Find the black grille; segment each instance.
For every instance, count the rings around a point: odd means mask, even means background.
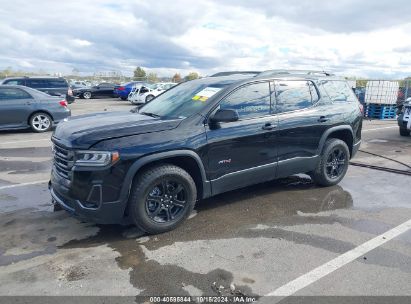
[[[53,162],[55,171],[58,175],[66,179],[70,180],[71,175],[70,174],[72,166],[73,168],[74,160],[74,152],[55,144],[53,148],[53,152],[54,156]]]

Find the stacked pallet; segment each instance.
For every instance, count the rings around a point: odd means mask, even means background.
[[[365,109],[365,116],[370,118],[383,120],[384,119],[392,119],[396,117],[396,105],[390,104],[366,104]]]
[[[365,101],[366,105],[365,110],[365,116],[370,118],[381,119],[390,119],[395,118],[396,112],[396,104],[398,93],[399,87],[399,83],[396,81],[381,81],[368,81],[366,88],[365,95]]]

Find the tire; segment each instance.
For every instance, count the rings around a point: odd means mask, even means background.
[[[145,101],[147,103],[153,99],[154,99],[155,96],[151,95],[147,95],[149,96],[146,96]]]
[[[30,117],[29,122],[31,129],[35,132],[39,133],[46,132],[50,130],[51,130],[53,123],[51,116],[43,112],[37,112],[39,113],[35,113]]]
[[[401,136],[410,136],[410,130],[408,130],[405,128],[399,128],[400,137]]]
[[[121,97],[121,100],[125,101],[126,99],[127,101],[127,97]]]
[[[170,164],[166,164],[148,169],[135,179],[130,196],[128,205],[129,213],[134,224],[139,228],[149,234],[156,234],[161,233],[175,229],[179,225],[189,216],[194,207],[197,195],[196,185],[191,176],[186,171],[179,167]]]
[[[320,156],[320,160],[318,164],[316,169],[310,174],[312,178],[317,185],[324,186],[330,186],[338,184],[342,180],[346,173],[348,169],[350,154],[347,144],[343,141],[339,139],[331,138],[326,141],[322,152]]]
[[[92,95],[91,92],[85,91],[87,92],[82,93],[83,98],[86,99],[91,99]]]

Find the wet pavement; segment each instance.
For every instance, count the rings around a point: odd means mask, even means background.
[[[339,185],[327,188],[315,187],[308,176],[299,175],[227,193],[199,202],[190,218],[176,230],[156,236],[146,236],[134,228],[114,225],[104,226],[81,222],[62,211],[53,213],[46,182],[50,171],[50,134],[36,134],[21,132],[0,132],[0,295],[195,295],[242,294],[250,296],[265,295],[321,265],[411,219],[410,177],[381,171],[350,166],[347,175]],[[356,295],[365,296],[388,295],[411,295],[411,232],[409,230],[298,291],[295,295]],[[411,163],[411,138],[400,137],[394,121],[364,121],[362,150],[374,153],[399,161],[405,165],[362,152],[358,153],[354,161],[406,170]],[[78,102],[72,106],[74,114],[107,110],[129,109],[128,103],[112,100]],[[21,183],[35,183],[15,187]]]

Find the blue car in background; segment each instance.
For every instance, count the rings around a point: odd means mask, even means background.
[[[114,86],[114,95],[121,98],[123,100],[127,100],[129,94],[132,88],[135,84],[143,84],[146,82],[140,81],[133,81],[123,84]]]

